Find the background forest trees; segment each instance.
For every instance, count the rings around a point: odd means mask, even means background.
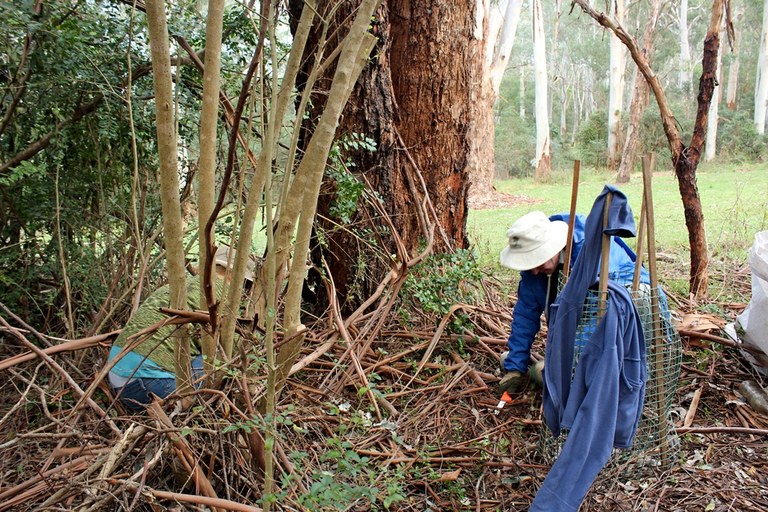
[[[570,171],[572,159],[579,159],[588,166],[606,166],[608,162],[609,32],[599,27],[577,8],[571,13],[569,1],[557,18],[553,2],[544,2],[543,7],[547,31],[559,26],[559,38],[554,42],[549,34],[547,44],[556,44],[557,59],[549,65],[551,119],[564,119],[559,129],[552,129],[552,153],[554,170]],[[763,2],[759,0],[732,0],[731,7],[734,12],[745,12],[741,22],[735,25],[737,42],[733,52],[726,42],[722,56],[722,68],[726,73],[719,81],[734,92],[733,107],[720,108],[716,159],[754,161],[766,157],[766,140],[758,135],[759,123],[753,122],[762,24]],[[663,86],[682,132],[690,134],[696,109],[694,80],[700,75],[703,43],[712,7],[712,1],[687,0],[683,2],[666,3],[661,9],[649,58]],[[535,122],[532,106],[534,101],[531,25],[528,17],[522,16],[507,72],[501,87],[500,99],[496,104],[496,171],[498,177],[533,176],[534,169],[529,162],[533,153]],[[641,115],[641,138],[637,153],[657,152],[657,162],[667,162],[669,156],[655,101]],[[653,2],[633,2],[626,5],[624,28],[641,43],[647,20],[651,18]],[[626,134],[629,118],[629,106],[636,79],[627,79],[623,95],[624,112],[622,122]],[[635,65],[630,62],[626,64],[628,78],[635,74]],[[736,73],[732,80],[727,73],[737,62]],[[681,7],[686,7],[685,16],[681,16]],[[688,55],[689,65],[681,55]],[[720,101],[724,103],[727,97],[724,93]]]

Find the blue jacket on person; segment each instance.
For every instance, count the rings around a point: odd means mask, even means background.
[[[550,277],[542,274],[535,275],[530,271],[521,271],[518,289],[518,300],[514,307],[510,334],[508,340],[508,354],[502,365],[506,371],[526,372],[529,364],[531,346],[541,326],[541,316],[557,296],[558,281],[562,267]],[[622,239],[614,237],[610,247],[609,266],[609,278],[620,283],[631,283],[635,267],[636,255]],[[584,241],[585,219],[584,215],[576,215],[572,239],[571,270],[582,249]],[[559,213],[549,217],[550,221],[559,220],[569,223],[569,213]],[[648,284],[650,279],[644,267],[641,271],[641,282]]]
[[[625,448],[631,445],[642,411],[646,377],[646,353],[641,320],[628,289],[622,284],[609,281],[604,313],[581,350],[577,363],[574,369],[574,349],[579,322],[588,292],[598,281],[602,233],[614,236],[634,236],[634,221],[624,193],[607,184],[596,200],[586,223],[585,240],[568,282],[551,308],[544,369],[544,392],[542,402],[545,423],[556,436],[563,428],[569,431],[561,452],[538,492],[529,511],[576,512],[598,473],[609,459],[613,448]],[[603,226],[603,210],[609,193],[612,194],[606,226]]]

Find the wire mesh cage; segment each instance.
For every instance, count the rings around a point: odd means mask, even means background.
[[[676,460],[679,444],[670,415],[675,397],[682,355],[680,338],[672,323],[666,297],[660,289],[642,283],[634,290],[629,279],[627,284],[640,317],[646,346],[647,377],[643,410],[632,448],[625,450],[615,450],[607,468],[621,466],[623,475],[629,476],[659,469],[667,469]],[[607,299],[594,290],[589,290],[575,336],[572,377],[578,364],[581,350],[594,331],[599,321],[600,302]],[[540,440],[540,453],[547,463],[553,463],[559,454],[567,433],[554,437],[544,424]]]

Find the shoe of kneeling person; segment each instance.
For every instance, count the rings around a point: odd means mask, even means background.
[[[499,367],[502,374],[502,375],[506,373],[507,371],[504,365],[504,363],[509,353],[509,350],[502,352],[499,362]]]
[[[539,386],[543,386],[543,378],[544,360],[535,363],[534,365],[530,366],[528,372],[530,380]]]

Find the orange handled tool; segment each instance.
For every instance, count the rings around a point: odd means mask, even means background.
[[[502,395],[499,402],[494,411],[494,415],[498,415],[499,411],[507,404],[511,403],[512,399],[508,392],[505,391]]]

